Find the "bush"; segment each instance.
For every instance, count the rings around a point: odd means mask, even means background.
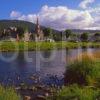
[[[0,100],[21,100],[20,96],[18,96],[13,88],[5,88],[1,86],[0,87]]]

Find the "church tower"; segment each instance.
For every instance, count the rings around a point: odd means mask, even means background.
[[[39,24],[39,20],[37,16],[36,26],[35,31],[36,35],[35,36],[35,41],[43,41],[43,35],[44,37],[43,32],[41,29]]]
[[[36,34],[39,35],[41,31],[39,23],[39,20],[37,16],[36,27]]]

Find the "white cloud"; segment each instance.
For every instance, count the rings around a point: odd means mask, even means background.
[[[36,19],[38,15],[40,22],[40,24],[44,26],[53,28],[59,30],[65,30],[66,28],[70,29],[69,28],[73,29],[71,28],[76,29],[85,29],[89,28],[88,29],[92,28],[96,29],[100,28],[100,26],[98,22],[100,22],[100,18],[99,17],[98,12],[100,12],[98,9],[94,9],[84,10],[85,11],[81,10],[70,9],[64,6],[50,7],[49,7],[46,5],[42,7],[40,11],[36,14],[32,13],[34,14],[30,14],[26,15],[22,14],[19,16],[18,14],[18,17],[17,16],[13,16],[18,18],[17,19],[22,20],[30,21],[31,22],[36,23]]]
[[[83,1],[79,4],[79,8],[80,7],[84,9],[85,9],[89,6],[87,5],[90,4],[94,2],[96,0],[81,0]]]
[[[22,15],[21,14],[21,13],[16,11],[12,11],[10,15],[11,18],[16,18]]]
[[[43,8],[42,6],[41,12],[40,10],[39,16],[42,20],[41,21],[42,25],[50,26],[56,29],[63,29],[61,30],[68,28],[84,28],[88,26],[93,23],[93,19],[89,12],[87,11],[81,11],[77,10],[69,9],[66,7],[60,6],[56,7],[52,7],[44,6]]]

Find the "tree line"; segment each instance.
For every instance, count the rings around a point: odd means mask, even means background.
[[[94,39],[94,41],[98,41],[96,42],[100,41],[100,32],[97,32],[93,34],[87,33],[89,32],[84,32],[80,34],[78,34],[71,31],[73,30],[68,29],[62,32],[57,32],[52,30],[54,29],[49,28],[45,28],[44,27],[43,32],[45,38],[50,38],[55,40],[56,41],[62,41],[65,36],[65,41],[74,41],[72,42],[81,41],[86,42]],[[15,37],[16,35],[17,34],[18,34],[20,39],[24,37],[24,34],[26,30],[27,30],[28,33],[28,30],[23,28],[21,27],[17,27],[17,30],[12,30],[9,28],[5,29],[7,30],[1,29],[0,30],[0,39],[4,38],[8,38],[10,36]],[[34,36],[35,33],[32,33],[30,37],[33,39],[35,38],[35,34]]]

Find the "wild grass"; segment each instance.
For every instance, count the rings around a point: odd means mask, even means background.
[[[17,94],[13,88],[4,88],[4,87],[0,85],[0,100],[21,100],[21,97]]]
[[[99,96],[100,92],[100,89],[95,89],[88,87],[80,87],[77,85],[71,85],[68,87],[63,87],[59,93],[55,96],[55,100],[99,100],[100,98],[100,94]]]
[[[95,58],[99,56],[100,57],[100,54],[100,53],[96,53],[98,52],[94,53],[91,57],[91,54],[89,57],[89,54],[85,53],[80,55],[77,59],[74,59],[74,61],[70,63],[67,67],[65,75],[65,84],[76,84],[74,83],[81,85],[94,85],[98,83],[98,79],[100,79],[100,58],[97,58],[99,59]]]
[[[54,100],[100,100],[100,52],[94,52],[91,56],[91,54],[84,53],[79,55],[78,58],[74,58],[72,62],[66,67],[65,78],[64,77],[65,86],[63,86],[61,90],[53,96]]]
[[[78,54],[78,55],[74,57],[70,57],[69,59],[69,63],[78,61],[82,60],[86,60],[84,59],[88,60],[99,61],[100,59],[100,51],[96,51],[95,53],[95,51],[89,52],[86,51],[86,52]]]

